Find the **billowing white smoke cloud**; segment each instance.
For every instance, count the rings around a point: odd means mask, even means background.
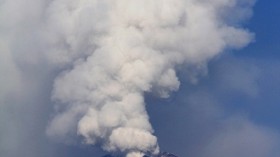
[[[49,5],[47,12],[47,22],[46,40],[49,45],[47,56],[54,64],[70,65],[70,67],[59,75],[55,81],[52,98],[57,102],[57,111],[46,132],[51,136],[63,138],[76,133],[83,138],[85,143],[101,145],[103,149],[112,152],[124,152],[128,157],[141,156],[143,152],[158,153],[159,148],[145,108],[144,92],[153,92],[162,97],[168,97],[170,92],[178,90],[180,83],[176,75],[176,67],[181,64],[204,64],[227,48],[241,48],[250,42],[252,35],[230,20],[230,10],[238,10],[242,12],[236,19],[240,20],[250,14],[250,8],[253,3],[252,1],[225,0],[54,0]]]
[[[0,0],[0,45],[1,51],[0,65],[5,65],[11,70],[4,82],[16,82],[10,85],[3,84],[5,92],[0,91],[0,98],[20,83],[26,74],[38,72],[30,70],[33,65],[40,65],[51,71],[59,71],[63,70],[55,80],[51,99],[58,104],[55,106],[56,112],[47,129],[47,135],[65,140],[74,135],[78,135],[88,144],[100,145],[105,151],[125,153],[129,157],[139,156],[147,152],[156,154],[159,150],[157,139],[154,135],[145,107],[144,92],[152,92],[164,98],[169,96],[169,92],[176,91],[179,87],[180,83],[176,75],[176,68],[182,64],[206,64],[208,60],[216,56],[226,49],[240,48],[248,44],[252,38],[252,34],[242,28],[237,23],[251,15],[252,0],[28,0],[24,1],[20,0]],[[8,68],[1,68],[1,72]],[[25,65],[22,69],[19,65]]]

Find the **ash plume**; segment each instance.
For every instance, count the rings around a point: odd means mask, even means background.
[[[24,10],[23,15],[14,13],[12,19],[16,20],[0,25],[2,30],[0,41],[5,41],[5,45],[11,45],[16,50],[10,50],[4,46],[0,47],[7,49],[7,58],[10,57],[10,51],[18,52],[18,49],[25,50],[20,54],[27,53],[36,59],[25,57],[15,59],[18,65],[37,65],[48,66],[50,71],[58,73],[54,80],[51,99],[55,104],[55,109],[46,131],[49,137],[66,142],[77,136],[82,139],[83,143],[102,147],[105,151],[124,154],[128,157],[141,157],[147,152],[158,155],[160,149],[145,107],[144,93],[153,93],[163,98],[169,97],[170,93],[179,90],[180,82],[176,75],[176,71],[183,65],[199,66],[204,67],[208,61],[228,49],[238,49],[247,45],[253,38],[253,34],[242,28],[239,22],[249,17],[254,1],[248,0],[117,0],[29,0],[25,3],[19,0],[13,2],[3,0],[0,21],[7,21],[5,14],[10,14],[10,10],[16,10],[18,6],[33,6],[37,9]]]
[[[180,83],[176,75],[176,67],[182,64],[206,64],[208,60],[216,56],[227,48],[241,48],[250,42],[252,35],[246,30],[227,24],[227,19],[220,15],[222,11],[238,7],[238,1],[220,1],[214,0],[210,1],[178,0],[122,0],[112,1],[108,0],[102,1],[97,0],[85,1],[56,0],[51,3],[49,8],[50,16],[48,23],[53,27],[63,33],[61,37],[68,49],[62,48],[62,52],[69,53],[74,56],[84,55],[87,57],[76,60],[71,67],[63,72],[56,78],[52,96],[53,100],[58,102],[56,114],[49,126],[47,132],[50,136],[59,137],[67,136],[74,133],[82,137],[84,142],[88,144],[99,145],[105,150],[111,152],[123,152],[129,157],[141,156],[146,152],[159,153],[159,148],[145,108],[144,92],[153,92],[163,98],[168,97],[170,92],[175,91],[179,88]],[[85,21],[79,20],[88,19]]]

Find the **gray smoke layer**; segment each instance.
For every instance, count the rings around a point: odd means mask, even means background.
[[[50,137],[64,141],[68,141],[73,136],[80,136],[85,144],[100,145],[104,150],[111,152],[120,152],[129,157],[139,157],[145,153],[157,154],[160,150],[145,108],[144,93],[152,92],[163,98],[167,98],[170,92],[178,90],[180,83],[176,75],[176,69],[181,65],[206,65],[209,60],[227,49],[238,49],[247,45],[252,40],[253,35],[245,29],[242,29],[239,23],[250,16],[253,0],[138,0],[36,0],[16,1],[0,0],[1,11],[0,20],[6,22],[0,24],[1,28],[0,46],[5,58],[11,58],[15,53],[23,57],[16,60],[19,65],[29,63],[29,66],[40,64],[47,66],[54,71],[60,71],[54,82],[52,93],[52,100],[56,103],[55,112],[46,131]],[[11,69],[16,69],[13,63],[7,63]],[[31,58],[25,57],[25,53],[34,56]],[[17,71],[10,75],[20,75]],[[21,12],[23,8],[30,8]],[[20,79],[13,82],[20,83]],[[19,8],[19,12],[13,12]],[[13,87],[5,87],[9,90]]]

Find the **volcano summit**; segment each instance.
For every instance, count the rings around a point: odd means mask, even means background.
[[[159,153],[158,155],[145,155],[142,157],[179,157],[175,155],[167,152],[161,152],[163,153]],[[104,156],[102,157],[114,157],[116,156],[108,155],[106,155]]]
[[[151,156],[145,155],[142,157],[179,157],[175,155],[167,152],[163,152],[155,156]]]

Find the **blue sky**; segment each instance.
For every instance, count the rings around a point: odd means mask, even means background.
[[[280,25],[280,21],[277,17],[280,13],[280,9],[277,9],[280,5],[279,1],[272,0],[268,1],[258,0],[254,8],[254,15],[248,23],[248,27],[251,31],[255,33],[255,42],[251,44],[247,47],[234,54],[236,56],[239,58],[243,58],[253,60],[254,64],[259,67],[263,70],[262,74],[260,77],[259,83],[261,94],[255,101],[251,102],[246,102],[248,103],[257,104],[253,106],[259,106],[252,110],[252,113],[255,119],[260,121],[273,127],[279,128],[278,122],[280,117],[278,116],[279,106],[280,101],[279,100],[280,89],[279,82],[279,72],[280,72],[278,68],[280,60],[279,55],[280,47],[279,43],[280,39],[280,33],[279,29]]]
[[[183,155],[185,151],[178,150],[179,145],[187,145],[191,147],[185,149],[193,153],[187,154],[190,156],[196,156],[196,151],[201,151],[201,143],[198,143],[196,148],[191,146],[196,138],[200,138],[205,142],[210,137],[215,135],[208,134],[202,129],[218,131],[215,128],[215,123],[219,123],[220,119],[230,116],[238,116],[243,117],[258,127],[264,127],[272,130],[276,132],[280,132],[280,105],[280,68],[279,70],[280,62],[280,30],[280,21],[278,17],[280,14],[279,6],[280,2],[275,0],[266,1],[258,0],[254,8],[254,16],[248,21],[244,25],[251,31],[255,33],[255,41],[244,48],[233,52],[229,52],[215,59],[210,63],[207,76],[201,79],[197,85],[191,85],[183,81],[181,88],[184,92],[175,93],[170,100],[163,101],[158,99],[157,104],[164,104],[163,107],[150,107],[151,112],[158,112],[159,109],[162,114],[154,116],[151,114],[155,125],[155,129],[159,128],[158,132],[159,138],[163,144],[162,148],[168,150],[179,153],[179,155]],[[190,111],[182,106],[185,104],[192,104],[186,100],[194,91],[205,93],[205,98],[201,97],[197,99],[206,99],[204,104],[214,101],[213,103],[219,104],[218,110],[222,110],[226,114],[218,118],[214,118],[210,115],[209,119],[201,122],[203,124],[193,124],[193,122],[181,122],[188,117]],[[166,127],[166,132],[159,130],[166,123],[157,116],[177,117],[175,121],[171,121]],[[197,111],[202,114],[211,114],[212,111],[203,111]],[[173,107],[169,107],[174,104],[176,112],[169,113]],[[168,132],[174,136],[169,137],[164,137]],[[233,78],[228,82],[224,82],[225,78]],[[234,88],[230,89],[231,84],[234,84]],[[270,156],[276,157],[277,153]],[[239,81],[233,82],[240,79],[245,82]],[[181,75],[181,80],[182,78],[186,75]],[[201,118],[197,115],[193,117]],[[196,111],[201,109],[192,109]],[[233,151],[238,154],[236,150]],[[190,143],[185,141],[191,141]],[[228,71],[230,69],[233,71]]]
[[[188,70],[190,67],[183,67],[177,72],[181,83],[179,90],[171,94],[170,98],[162,99],[150,93],[145,94],[145,99],[149,116],[162,151],[169,151],[182,157],[280,157],[280,152],[279,148],[280,142],[280,61],[280,21],[278,17],[280,13],[280,1],[274,0],[258,0],[253,9],[253,16],[242,25],[255,35],[255,40],[246,47],[238,50],[230,50],[212,59],[206,68],[191,67],[198,71],[195,81],[190,78],[193,74]],[[57,75],[63,68],[54,69],[42,56],[32,52],[38,49],[44,49],[44,41],[37,40],[38,32],[34,31],[29,34],[18,28],[19,35],[12,26],[9,33],[5,27],[0,27],[0,33],[12,38],[13,36],[21,38],[13,43],[17,47],[12,47],[12,51],[18,52],[20,50],[21,55],[13,55],[11,61],[17,64],[10,66],[7,60],[7,69],[13,69],[9,71],[1,71],[6,68],[6,62],[0,63],[0,71],[8,75],[8,80],[16,84],[6,84],[4,76],[4,82],[0,82],[0,86],[4,90],[0,90],[0,126],[6,126],[0,129],[0,156],[9,157],[20,156],[37,157],[39,153],[41,157],[97,157],[107,154],[98,147],[85,145],[78,142],[70,146],[67,140],[63,142],[50,139],[46,136],[46,129],[51,117],[53,117],[54,103],[50,99],[53,88],[53,82]],[[21,21],[20,14],[15,13],[10,16],[18,21],[10,25],[17,26],[29,20],[36,17],[28,17]],[[19,67],[20,74],[14,73],[13,66]],[[26,46],[33,42],[37,42],[35,48]],[[37,60],[24,55],[28,51]],[[18,4],[25,8],[29,4]],[[27,27],[27,32],[33,28]],[[21,43],[22,39],[29,39]],[[18,76],[22,82],[18,81]],[[9,58],[10,56],[2,56]]]
[[[279,28],[280,22],[277,17],[278,16],[280,12],[278,8],[280,4],[280,2],[275,0],[263,1],[265,0],[258,0],[254,8],[254,14],[252,18],[248,21],[247,26],[250,30],[256,34],[256,39],[255,43],[249,45],[248,47],[241,50],[241,53],[235,54],[238,55],[242,55],[247,56],[252,58],[256,58],[260,59],[265,58],[271,58],[278,59],[274,57],[279,57],[279,38],[280,32],[278,28]]]

